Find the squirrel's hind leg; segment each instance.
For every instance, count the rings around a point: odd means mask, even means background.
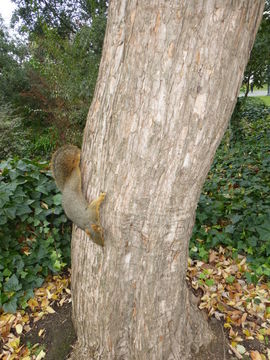
[[[86,232],[88,236],[90,236],[93,241],[99,245],[104,246],[104,243],[103,230],[100,224],[100,206],[103,201],[104,201],[106,194],[107,193],[101,193],[99,197],[90,203],[89,207],[90,215],[90,227],[85,229],[85,233]]]
[[[99,222],[100,220],[100,215],[99,211],[101,203],[104,201],[106,194],[107,193],[101,193],[99,197],[91,202],[89,206],[89,208],[96,218],[95,217],[96,222]]]

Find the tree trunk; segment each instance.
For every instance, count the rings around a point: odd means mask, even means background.
[[[74,320],[80,346],[84,348],[85,354],[81,359],[92,359],[90,349],[95,349],[100,359],[177,359],[186,360],[214,338],[207,323],[193,301],[186,285],[186,273],[189,241],[194,223],[197,202],[212,161],[233,110],[244,71],[261,17],[264,3],[260,0],[207,0],[159,1],[111,0],[109,10],[108,21],[99,76],[84,135],[82,158],[83,188],[88,199],[94,199],[102,190],[108,194],[101,210],[101,220],[105,233],[105,245],[104,249],[91,242],[82,230],[76,229],[73,234],[72,247],[72,279]]]
[[[246,88],[244,96],[246,98],[248,95],[250,88],[250,76],[249,76],[246,83]]]

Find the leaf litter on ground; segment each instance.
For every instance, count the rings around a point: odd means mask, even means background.
[[[202,295],[200,299],[199,308],[207,312],[209,317],[213,316],[218,320],[223,322],[224,328],[229,339],[231,352],[237,359],[270,360],[270,285],[262,281],[256,284],[248,283],[246,279],[246,273],[250,273],[246,258],[240,255],[235,259],[228,257],[224,248],[220,247],[218,251],[210,250],[208,263],[202,261],[189,259],[187,278],[195,292],[200,292]],[[54,306],[60,306],[71,301],[70,286],[70,273],[66,275],[49,276],[43,286],[35,290],[35,297],[29,300],[27,309],[18,311],[14,314],[4,313],[0,314],[0,333],[1,337],[0,350],[0,360],[39,360],[45,358],[46,352],[39,343],[29,346],[21,344],[21,336],[31,330],[31,326],[48,314],[55,313]],[[44,332],[41,328],[39,335],[42,339]]]
[[[63,275],[48,276],[42,287],[35,290],[34,297],[28,300],[28,308],[25,310],[18,310],[15,314],[7,313],[2,313],[0,316],[0,360],[40,360],[46,357],[46,353],[43,348],[39,343],[32,345],[26,345],[21,343],[21,336],[32,330],[32,325],[48,314],[56,313],[52,306],[62,306],[66,303],[71,302],[70,281],[70,273]],[[42,338],[44,331],[40,330],[39,335]]]
[[[270,284],[263,281],[263,279],[256,284],[248,283],[245,277],[250,271],[245,257],[240,255],[235,259],[226,256],[226,252],[224,248],[220,247],[218,251],[210,250],[208,264],[202,261],[189,259],[187,278],[195,292],[200,290],[201,296],[199,308],[207,311],[209,317],[213,316],[218,320],[223,322],[230,344],[230,348],[233,354],[237,359],[270,360]]]

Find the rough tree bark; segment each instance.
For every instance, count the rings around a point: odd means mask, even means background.
[[[234,107],[244,71],[261,17],[264,4],[263,0],[187,0],[177,1],[159,0],[111,0],[103,53],[95,95],[90,110],[84,136],[82,159],[83,186],[87,199],[94,199],[102,190],[108,193],[101,211],[102,224],[105,230],[105,249],[95,245],[78,229],[74,230],[72,244],[72,280],[74,321],[80,345],[86,349],[85,359],[91,359],[90,348],[95,348],[100,359],[188,359],[214,338],[206,322],[192,300],[185,282],[189,241],[194,223],[195,211],[200,192],[214,156]]]

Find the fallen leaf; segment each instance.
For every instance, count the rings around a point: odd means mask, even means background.
[[[23,330],[23,326],[21,324],[17,324],[15,327],[17,334],[20,335],[21,334]]]
[[[251,351],[250,353],[252,360],[263,360],[260,354],[256,349],[255,351]]]
[[[230,348],[236,356],[238,359],[242,359],[243,358],[241,354],[238,352],[236,348],[231,345],[230,346],[229,344]]]
[[[42,336],[43,332],[44,334],[45,329],[41,329],[38,333],[38,336]]]
[[[210,251],[209,258],[209,263],[215,262],[217,259],[217,253],[214,251]]]
[[[37,356],[36,359],[36,360],[40,360],[44,358],[45,358],[46,354],[42,349]]]
[[[38,304],[39,305],[37,300],[33,298],[32,298],[28,300],[28,304],[30,307],[33,312],[37,306],[38,308]]]
[[[20,342],[20,338],[18,337],[17,339],[15,336],[14,340],[10,341],[8,344],[8,346],[12,348],[14,350],[16,350],[19,346]]]
[[[236,346],[237,351],[242,355],[246,352],[246,350],[244,346],[239,344]]]
[[[55,313],[55,311],[52,307],[48,306],[47,305],[46,310],[47,312],[51,314]]]
[[[261,334],[257,334],[256,337],[259,341],[263,342],[264,340],[264,336]]]

